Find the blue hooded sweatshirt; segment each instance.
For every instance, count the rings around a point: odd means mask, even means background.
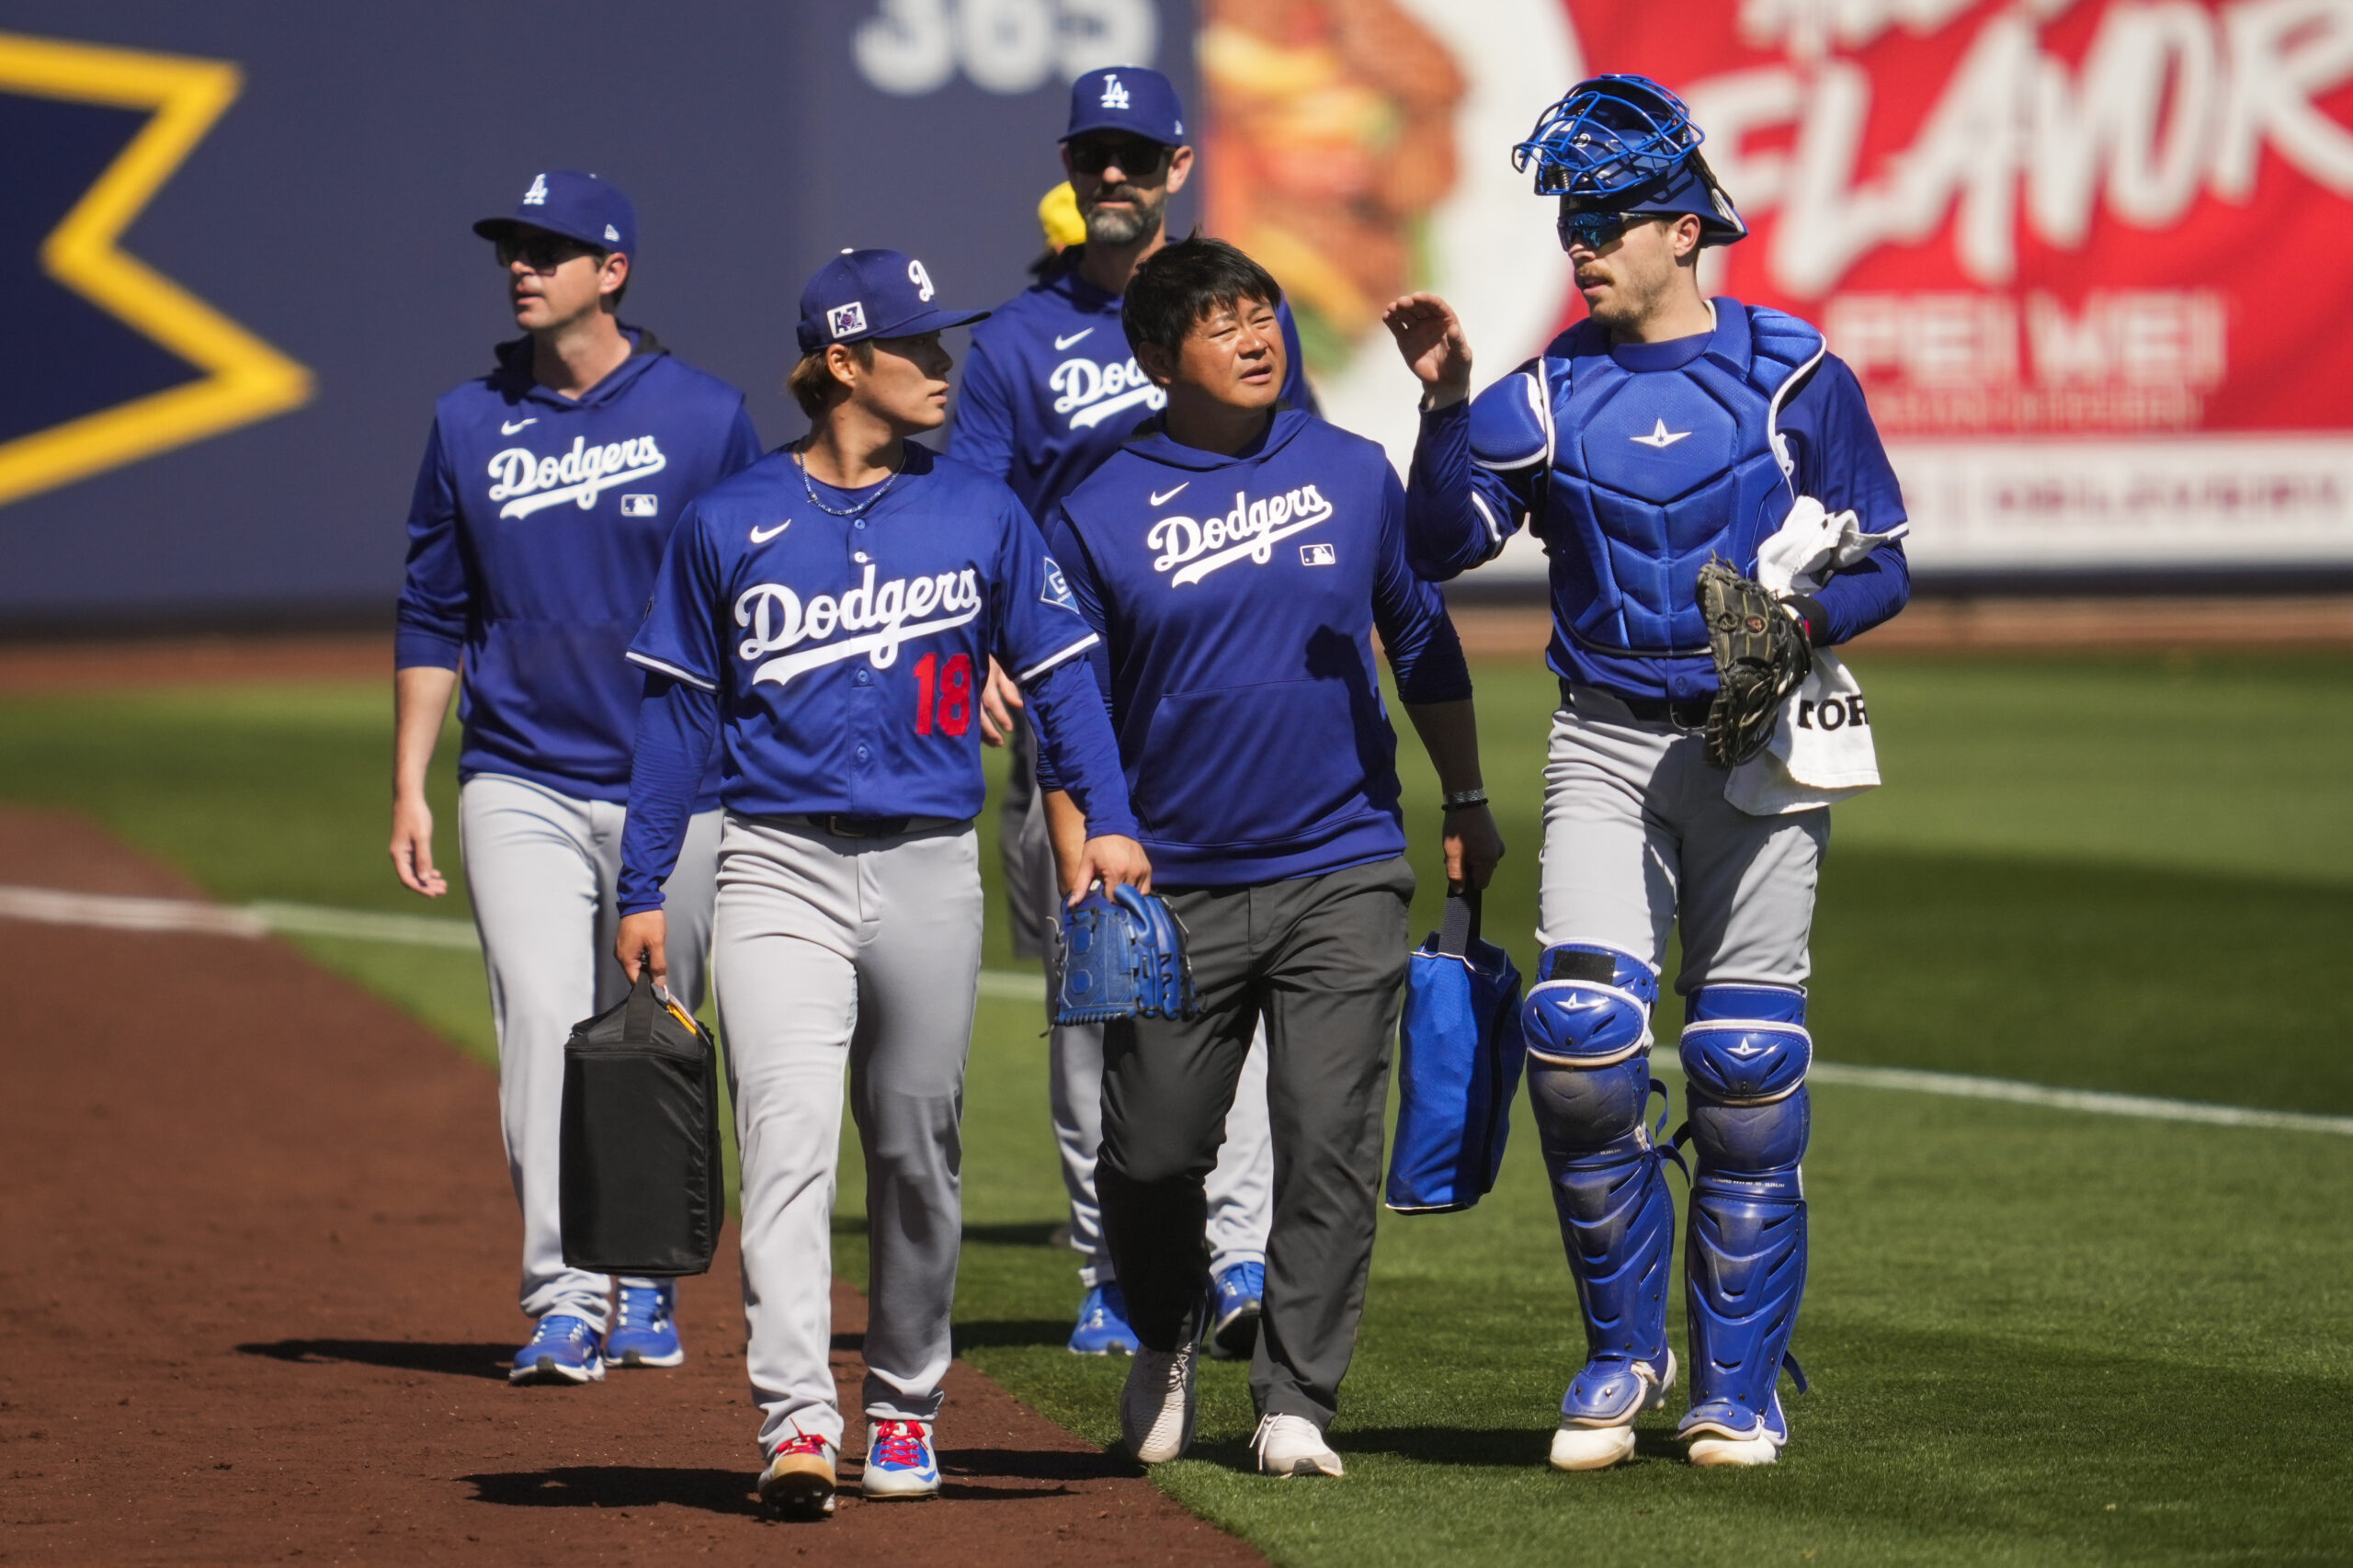
[[[1466,699],[1472,683],[1440,594],[1414,574],[1405,551],[1404,489],[1380,447],[1302,412],[1282,410],[1258,445],[1233,457],[1176,444],[1157,422],[1101,465],[1051,516],[1048,538],[1084,616],[1103,640],[1087,653],[1109,702],[1131,802],[1159,886],[1237,886],[1316,875],[1392,858],[1406,848],[1393,733],[1382,699],[1370,639],[1377,631],[1406,703]]]
[[[740,392],[674,358],[647,333],[630,328],[635,353],[576,402],[536,383],[528,336],[500,346],[497,369],[440,398],[409,514],[407,571],[397,615],[395,667],[463,667],[461,779],[486,773],[518,777],[573,798],[626,803],[644,672],[626,661],[674,528],[696,496],[759,459],[761,448]],[[699,807],[716,801],[716,774],[705,780]]]

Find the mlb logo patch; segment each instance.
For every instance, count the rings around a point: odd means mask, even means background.
[[[852,301],[827,312],[828,329],[833,338],[836,340],[864,332],[868,326],[861,301]]]
[[[1042,602],[1074,611],[1078,608],[1062,569],[1051,558],[1045,559],[1043,589],[1040,597]]]
[[[650,493],[626,493],[620,498],[620,512],[623,517],[651,517],[656,515],[658,504],[656,495]]]
[[[1300,556],[1303,566],[1327,566],[1336,564],[1336,548],[1331,543],[1315,543],[1300,546]]]

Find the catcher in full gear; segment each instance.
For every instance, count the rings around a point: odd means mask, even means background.
[[[1679,1370],[1666,1331],[1674,1205],[1650,1119],[1652,1020],[1670,927],[1681,921],[1682,1054],[1693,1165],[1686,1259],[1689,1407],[1679,1426],[1695,1464],[1773,1463],[1789,1433],[1778,1390],[1803,1289],[1807,1221],[1799,1166],[1808,1138],[1806,994],[1810,923],[1829,827],[1828,793],[1781,790],[1771,815],[1736,808],[1726,790],[1760,756],[1819,650],[1887,620],[1908,598],[1903,500],[1853,375],[1803,321],[1699,290],[1703,249],[1741,240],[1746,228],[1699,153],[1702,135],[1674,95],[1641,76],[1601,76],[1581,84],[1545,114],[1514,159],[1559,206],[1558,230],[1589,315],[1472,401],[1470,346],[1444,301],[1421,293],[1393,302],[1386,321],[1427,392],[1407,506],[1409,548],[1422,575],[1442,581],[1495,558],[1524,522],[1547,551],[1554,625],[1548,659],[1561,681],[1548,757],[1539,937],[1543,950],[1524,1006],[1531,1096],[1585,1328],[1589,1358],[1569,1383],[1550,1460],[1563,1471],[1605,1468],[1632,1455],[1636,1416],[1664,1405]],[[1838,569],[1810,594],[1774,594],[1758,582],[1761,546],[1775,560],[1827,514],[1839,528]]]

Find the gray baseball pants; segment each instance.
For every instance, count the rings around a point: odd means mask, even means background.
[[[1087,1290],[1113,1282],[1117,1273],[1103,1236],[1094,1174],[1100,1143],[1104,1041],[1101,1025],[1049,1026],[1050,1112],[1068,1200],[1070,1245],[1085,1258],[1078,1274]],[[1242,1263],[1264,1263],[1271,1218],[1274,1161],[1267,1111],[1267,1044],[1263,1023],[1251,1042],[1216,1163],[1208,1178],[1206,1233],[1213,1276]],[[1035,788],[1036,740],[1025,716],[1017,716],[1012,765],[999,824],[1015,953],[1044,961],[1050,997],[1059,982],[1055,967],[1061,899],[1040,791]]]
[[[843,837],[787,821],[729,814],[720,842],[713,963],[741,1150],[743,1268],[752,1395],[764,1413],[759,1443],[765,1456],[792,1435],[818,1435],[838,1445],[844,1426],[830,1369],[833,1210],[845,1077],[866,1161],[870,1270],[863,1400],[870,1419],[935,1419],[951,1352],[949,1324],[961,1242],[961,1102],[981,963],[983,902],[976,838],[969,822],[935,825],[894,836]]]
[[[479,774],[460,786],[460,849],[485,962],[499,1053],[502,1126],[512,1181],[524,1220],[520,1307],[534,1319],[557,1312],[580,1317],[604,1332],[610,1278],[568,1267],[563,1262],[559,1199],[561,1126],[565,1044],[574,1025],[618,1003],[629,989],[613,955],[624,806],[571,797],[514,777]],[[665,884],[671,988],[692,1009],[704,1000],[720,812],[695,815],[676,869]]]
[[[1540,899],[1539,943],[1591,942],[1663,964],[1669,935],[1680,914],[1684,963],[1675,989],[1685,995],[1706,984],[1742,983],[1802,986],[1810,975],[1810,925],[1830,825],[1827,807],[1777,816],[1750,816],[1723,799],[1726,774],[1707,763],[1701,736],[1634,718],[1620,699],[1581,685],[1572,688],[1573,706],[1556,712],[1548,750]]]
[[[1268,1041],[1268,1099],[1276,1171],[1265,1299],[1250,1386],[1259,1413],[1300,1415],[1324,1428],[1333,1417],[1360,1317],[1376,1221],[1389,1066],[1408,959],[1407,918],[1414,877],[1403,857],[1321,875],[1242,887],[1173,891],[1165,896],[1184,925],[1201,1010],[1194,1020],[1129,1019],[1107,1027],[1101,1158],[1097,1172],[1108,1240],[1140,1342],[1170,1352],[1198,1332],[1208,1278],[1203,1227],[1204,1188],[1254,1031],[1263,1018]]]

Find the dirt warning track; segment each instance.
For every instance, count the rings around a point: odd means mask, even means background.
[[[772,1562],[780,1558],[934,1567],[1257,1563],[1254,1551],[1178,1509],[1126,1463],[1053,1426],[959,1362],[940,1426],[946,1496],[937,1503],[865,1505],[849,1496],[829,1524],[765,1520],[749,1494],[756,1468],[732,1232],[713,1275],[682,1284],[685,1369],[619,1373],[588,1389],[510,1388],[503,1364],[529,1326],[513,1307],[516,1232],[489,1076],[404,1016],[273,942],[0,922],[13,981],[12,1035],[0,1064],[0,1287],[9,1341],[0,1362],[0,1562]],[[0,881],[83,892],[188,897],[197,890],[73,818],[0,810]],[[863,1299],[835,1286],[836,1372],[854,1413]]]

